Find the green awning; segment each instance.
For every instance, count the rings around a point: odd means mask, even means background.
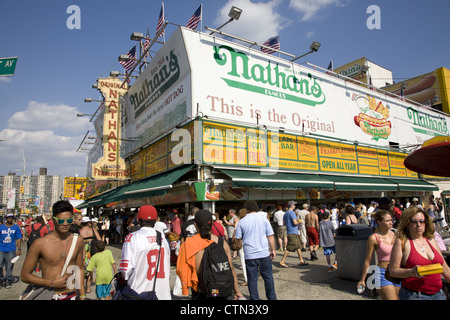
[[[398,186],[394,183],[382,178],[370,177],[342,176],[326,175],[322,175],[322,177],[334,182],[335,188],[336,190],[359,191],[398,191]]]
[[[388,180],[398,185],[398,190],[401,191],[438,191],[439,187],[426,181],[418,179],[398,179],[386,178],[386,180]]]
[[[119,187],[98,196],[89,199],[77,206],[77,209],[82,209],[90,207],[101,206],[114,202],[130,198],[135,198],[158,195],[163,195],[167,190],[171,188],[173,183],[175,182],[191,169],[194,165],[190,165],[177,168],[152,177]]]
[[[179,179],[191,169],[192,169],[193,165],[190,165],[177,168],[173,170],[165,172],[161,174],[132,183],[126,186],[118,192],[106,198],[107,203],[115,202],[126,199],[145,197],[152,196],[161,195],[165,194],[168,190],[172,188],[172,184]]]
[[[86,200],[75,208],[80,209],[84,209],[90,207],[96,207],[103,206],[106,202],[107,204],[107,198],[112,196],[117,193],[125,187],[126,186],[121,186],[108,191],[100,195],[91,198]]]
[[[244,170],[218,169],[223,173],[227,175],[231,178],[233,187],[247,187],[267,189],[295,189],[311,187],[329,189],[333,189],[333,182],[321,177],[321,176],[312,174],[290,173],[285,173],[279,172],[275,173]]]

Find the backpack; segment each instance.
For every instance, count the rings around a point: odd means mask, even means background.
[[[29,249],[33,242],[41,237],[40,235],[40,231],[44,226],[44,224],[40,224],[42,225],[37,229],[34,229],[34,225],[36,225],[35,224],[31,225],[31,230],[27,244],[27,248]]]
[[[202,260],[200,266],[198,280],[199,278],[199,286],[202,292],[207,297],[227,297],[232,295],[234,284],[234,279],[228,257],[223,247],[223,239],[219,237],[218,243],[213,243],[205,248]]]

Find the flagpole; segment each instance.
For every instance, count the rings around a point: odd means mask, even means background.
[[[145,55],[150,49],[156,41],[156,40],[165,29],[168,23],[169,22],[165,21],[162,27],[146,49],[144,51],[140,58],[136,62],[133,67],[127,75],[123,82],[122,81],[121,87],[125,86],[124,85],[128,80],[138,64],[140,63]]]
[[[200,31],[200,33],[202,29],[203,30],[202,24],[203,20],[203,4],[201,4],[200,17],[200,22],[201,26]]]
[[[164,20],[164,22],[166,21],[165,17],[165,13],[164,2],[162,2],[162,8]],[[163,35],[163,42],[165,45],[166,40],[165,33]]]
[[[217,33],[234,39],[245,42],[252,45],[250,47],[254,45],[275,51],[287,56],[291,57],[295,57],[296,56],[278,49],[272,48],[262,44],[260,44],[254,41],[249,40],[239,37],[226,33],[220,30],[214,29],[206,26],[205,29],[209,31],[214,31],[212,32]]]

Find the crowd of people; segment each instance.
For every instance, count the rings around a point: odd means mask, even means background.
[[[296,253],[299,259],[298,266],[305,266],[318,259],[318,251],[325,256],[329,273],[337,270],[335,238],[338,228],[343,225],[361,224],[371,228],[372,234],[367,241],[366,255],[358,287],[365,289],[370,262],[377,256],[376,289],[383,300],[410,299],[445,299],[442,289],[441,273],[449,281],[450,271],[441,253],[450,243],[441,236],[447,225],[443,213],[443,203],[431,196],[425,209],[415,197],[411,203],[384,198],[366,204],[349,202],[327,205],[313,205],[291,201],[273,208],[264,208],[255,201],[246,201],[241,208],[232,208],[224,212],[212,212],[194,207],[185,214],[182,209],[158,210],[152,206],[144,206],[127,215],[92,217],[84,216],[66,201],[59,201],[53,205],[52,216],[39,216],[35,219],[16,219],[12,212],[6,215],[0,227],[0,269],[1,285],[9,289],[16,280],[12,275],[14,257],[21,255],[21,241],[28,241],[26,257],[20,279],[34,287],[51,288],[53,299],[84,299],[94,284],[97,299],[112,299],[111,284],[115,278],[115,298],[130,299],[171,299],[169,282],[170,266],[175,264],[177,276],[173,294],[183,296],[190,295],[193,299],[226,298],[219,292],[227,292],[224,288],[212,294],[201,283],[206,281],[203,258],[213,243],[223,247],[224,257],[219,269],[228,273],[234,298],[243,299],[239,286],[247,286],[251,299],[259,299],[257,282],[259,277],[263,279],[267,299],[276,300],[272,266],[277,249],[281,253],[280,268],[290,268],[286,261],[290,253]],[[69,276],[56,274],[66,260],[79,268],[77,291],[67,285]],[[122,245],[122,255],[119,269],[115,264],[110,250],[106,246],[116,244]],[[417,266],[436,264],[443,266],[439,273],[423,276]],[[245,280],[239,283],[232,261],[239,258]],[[37,276],[36,272],[42,271],[42,277]],[[73,254],[69,249],[74,242]],[[309,257],[302,257],[309,250]]]

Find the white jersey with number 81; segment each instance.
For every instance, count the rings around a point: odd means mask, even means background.
[[[144,227],[128,235],[125,239],[123,244],[120,268],[122,274],[127,281],[128,286],[138,293],[152,290],[155,277],[159,248],[156,238],[156,230],[148,227]],[[162,242],[160,259],[155,290],[159,300],[171,300],[170,287],[170,246],[162,234]]]

